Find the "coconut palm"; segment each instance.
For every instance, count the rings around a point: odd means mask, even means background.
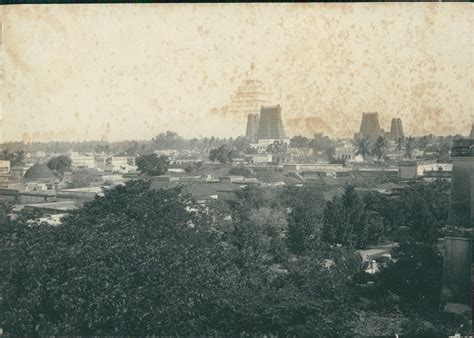
[[[386,152],[387,142],[384,137],[380,136],[379,136],[375,142],[373,146],[372,152],[372,156],[376,156],[379,161],[382,159]]]
[[[356,156],[359,155],[360,155],[363,157],[364,161],[369,154],[370,154],[369,145],[369,140],[365,138],[363,138],[359,140],[357,147]]]

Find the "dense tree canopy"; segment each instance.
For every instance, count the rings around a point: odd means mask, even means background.
[[[168,171],[169,161],[168,157],[163,155],[159,156],[154,153],[151,154],[147,154],[139,156],[136,160],[137,169],[140,173],[145,174],[151,176],[156,176],[163,175]]]
[[[97,335],[176,335],[221,334],[230,335],[271,333],[280,335],[317,333],[322,336],[345,333],[354,317],[353,310],[343,305],[350,296],[348,281],[359,265],[354,255],[342,249],[331,249],[308,252],[307,256],[294,262],[284,261],[277,267],[269,257],[269,253],[280,250],[277,242],[272,243],[271,239],[281,239],[286,227],[285,212],[275,213],[265,207],[252,211],[246,221],[225,220],[225,207],[220,212],[197,205],[179,189],[151,190],[149,182],[132,181],[123,186],[113,188],[64,219],[62,225],[54,226],[28,221],[21,217],[14,221],[3,219],[1,240],[4,257],[0,266],[5,277],[1,311],[2,325],[5,332],[24,335],[68,334]],[[325,268],[325,262],[330,258],[335,264]]]
[[[231,150],[229,150],[227,146],[223,145],[219,146],[221,147],[211,149],[209,153],[209,159],[214,162],[218,161],[219,162],[223,164],[230,162],[232,162],[233,157],[235,153]]]
[[[47,164],[48,168],[60,176],[64,175],[64,172],[71,170],[72,161],[70,157],[66,155],[59,155],[61,156],[54,157],[49,160]]]

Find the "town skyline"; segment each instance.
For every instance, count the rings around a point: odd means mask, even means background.
[[[474,117],[471,96],[473,88],[470,33],[472,6],[460,4],[380,4],[375,6],[340,4],[287,5],[283,4],[223,5],[122,5],[119,12],[105,5],[43,6],[18,6],[2,8],[2,52],[3,70],[2,89],[3,115],[0,142],[25,141],[145,140],[171,129],[186,138],[215,137],[235,137],[245,134],[246,118],[229,114],[229,106],[243,81],[250,79],[260,80],[269,90],[269,104],[281,104],[284,123],[289,136],[299,135],[310,136],[319,131],[333,138],[351,138],[359,129],[363,112],[378,112],[382,129],[389,131],[391,118],[401,118],[407,135],[420,136],[427,134],[445,135],[468,134]],[[103,22],[106,30],[98,30]]]

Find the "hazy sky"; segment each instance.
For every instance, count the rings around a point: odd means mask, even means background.
[[[362,112],[378,111],[382,128],[389,129],[391,117],[401,117],[407,134],[418,135],[427,133],[444,134],[468,134],[473,119],[473,6],[468,3],[374,3],[368,4],[244,4],[62,5],[2,6],[2,45],[3,79],[1,86],[3,117],[1,128],[3,141],[17,140],[148,139],[162,131],[173,130],[186,137],[215,136],[236,136],[245,133],[245,119],[223,114],[253,62],[255,66],[252,77],[262,81],[270,92],[273,103],[280,103],[288,135],[311,134],[320,129],[334,136],[351,136],[359,128]]]

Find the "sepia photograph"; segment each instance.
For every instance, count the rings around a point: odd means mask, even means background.
[[[0,4],[0,337],[71,336],[178,337],[472,337],[474,286],[473,254],[474,232],[474,56],[473,7],[469,2],[450,3],[443,2],[381,3],[196,3]]]

